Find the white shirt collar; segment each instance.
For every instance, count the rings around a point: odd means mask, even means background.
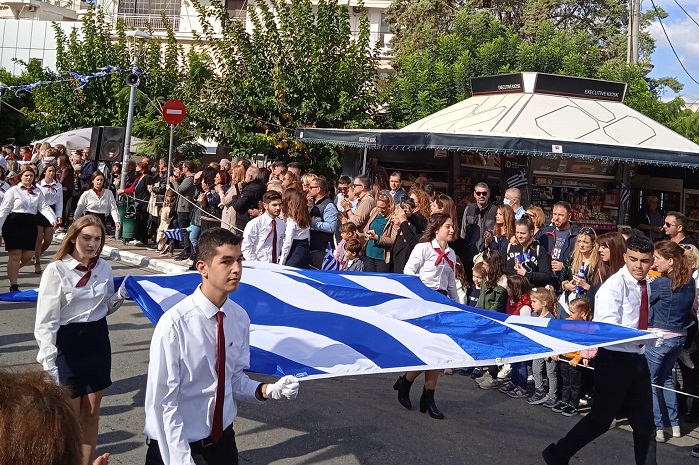
[[[438,242],[435,237],[431,242],[432,247],[436,250],[441,250],[441,248]],[[448,242],[446,248],[444,251],[445,254],[448,254],[450,251],[451,250],[448,244]]]
[[[194,302],[202,311],[207,318],[213,318],[220,311],[225,311],[226,301],[220,309],[214,304],[205,296],[201,290],[201,283],[192,295],[192,298]]]
[[[625,263],[621,270],[622,272],[622,276],[625,281],[628,285],[635,285],[640,286],[639,281],[639,280],[634,277],[630,272],[627,267]]]

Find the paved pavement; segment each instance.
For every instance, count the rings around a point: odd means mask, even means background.
[[[458,464],[471,463],[519,465],[542,464],[540,452],[547,444],[563,435],[578,420],[553,413],[541,407],[528,406],[523,399],[511,399],[497,392],[479,390],[471,379],[458,376],[441,376],[435,400],[447,417],[442,422],[415,411],[407,411],[398,404],[392,386],[397,375],[387,374],[302,382],[299,397],[293,401],[269,401],[262,405],[242,404],[235,426],[242,464],[328,464],[332,465],[377,464]],[[153,327],[134,303],[130,302],[109,318],[113,357],[112,377],[114,382],[103,401],[98,453],[111,452],[111,465],[131,465],[144,463],[145,447],[142,431],[144,420],[143,408],[148,358],[148,349]],[[35,367],[36,345],[33,335],[34,308],[32,304],[0,303],[0,367]],[[570,464],[620,465],[633,463],[632,436],[626,425],[607,433],[573,459]],[[690,448],[699,443],[699,425],[682,425],[684,437],[658,445],[658,464],[699,464],[699,459],[690,458]],[[150,274],[154,271],[112,260],[115,275]],[[20,276],[20,283],[24,289],[38,287],[39,279],[29,266]],[[0,291],[8,288],[5,271],[6,254],[0,252]],[[417,405],[420,390],[417,382],[412,391],[412,402]],[[250,375],[265,382],[269,377]]]

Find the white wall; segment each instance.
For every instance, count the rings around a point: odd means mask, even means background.
[[[14,20],[0,20],[0,66],[14,74],[21,74],[22,66],[12,60],[16,58],[25,61],[36,58],[42,60],[42,66],[56,71],[56,41],[51,21]],[[73,27],[80,27],[80,22],[59,22],[60,27],[69,34]]]

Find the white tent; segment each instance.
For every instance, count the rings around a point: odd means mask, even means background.
[[[305,128],[296,130],[298,139],[308,143],[327,143],[370,148],[413,149],[431,148],[452,150],[595,159],[692,167],[699,167],[699,146],[657,122],[623,104],[626,85],[621,83],[534,73],[519,73],[472,79],[473,96],[415,122],[400,130],[348,130]]]
[[[71,150],[82,149],[90,146],[92,134],[92,127],[88,127],[69,131],[58,134],[42,139],[34,141],[33,144],[47,142],[53,146],[59,144],[63,144],[69,151]],[[141,139],[131,136],[131,147],[130,152],[135,153],[141,141]]]

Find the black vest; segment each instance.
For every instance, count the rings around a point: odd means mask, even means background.
[[[334,233],[328,233],[312,229],[310,231],[310,250],[319,250],[326,251],[327,246],[329,242],[334,251]],[[321,218],[324,222],[324,211],[330,204],[335,205],[327,195],[321,201],[313,204],[309,211],[311,217]]]

